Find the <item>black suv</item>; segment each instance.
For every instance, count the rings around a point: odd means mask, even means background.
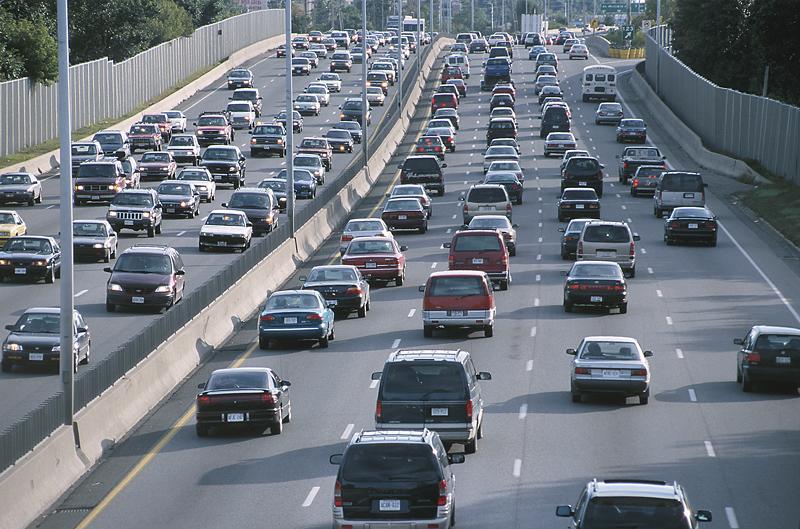
[[[106,307],[107,312],[113,312],[119,307],[144,307],[158,309],[168,309],[183,298],[185,283],[185,268],[180,254],[172,247],[151,245],[153,246],[133,246],[124,251],[118,258],[113,268],[103,268],[110,276],[107,284]]]
[[[597,158],[585,156],[573,156],[567,162],[562,172],[561,185],[561,192],[568,188],[586,187],[594,189],[598,197],[603,197],[603,173],[604,165],[598,162]]]
[[[482,436],[483,400],[479,380],[491,380],[491,373],[477,371],[468,352],[461,350],[399,350],[390,354],[382,372],[372,373],[373,380],[380,380],[375,415],[375,426],[377,430],[430,428],[436,431],[447,447],[454,442],[463,443],[467,454],[476,453],[478,439]]]
[[[490,120],[486,134],[486,142],[489,146],[494,139],[503,138],[507,138],[516,139],[518,131],[517,125],[512,117],[495,117]]]
[[[239,188],[232,194],[228,202],[222,203],[222,207],[242,211],[247,215],[248,221],[252,223],[254,235],[269,233],[278,226],[279,205],[271,189],[258,187]]]
[[[377,526],[403,521],[403,526],[449,528],[455,526],[455,478],[450,465],[464,462],[463,454],[448,455],[436,432],[425,429],[420,431],[397,430],[393,431],[362,431],[354,435],[343,453],[330,456],[330,463],[339,465],[334,489],[333,510],[333,528]]]
[[[444,174],[442,169],[447,167],[447,163],[442,163],[433,155],[416,155],[414,156],[409,156],[403,163],[398,166],[401,171],[400,176],[400,184],[420,184],[429,190],[436,190],[439,196],[445,195],[445,187]]]
[[[359,98],[348,98],[340,107],[340,121],[355,121],[361,124],[362,128],[365,128],[366,126],[371,124],[371,111],[369,103],[367,103],[366,119],[366,123],[363,122],[362,100]]]
[[[231,184],[235,190],[245,184],[246,163],[246,159],[237,146],[223,145],[212,145],[205,150],[202,157],[199,165],[207,168],[212,175],[216,184]]]
[[[569,505],[557,506],[556,516],[571,518],[571,522],[568,527],[572,529],[588,529],[598,527],[623,527],[696,529],[699,522],[711,522],[712,512],[704,510],[693,510],[683,487],[676,482],[670,484],[664,481],[644,480],[625,480],[619,479],[599,481],[595,479],[587,484],[580,494],[574,507]]]
[[[163,208],[155,189],[126,189],[116,195],[112,201],[106,214],[106,219],[112,226],[115,232],[120,233],[122,229],[128,229],[136,231],[146,231],[149,238],[161,233],[161,228]]]
[[[252,158],[262,154],[270,155],[276,152],[282,159],[286,154],[286,130],[282,124],[272,123],[274,124],[260,124],[255,126],[251,133],[250,148],[250,154]]]

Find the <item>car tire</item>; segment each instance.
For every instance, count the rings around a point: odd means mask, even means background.
[[[619,307],[620,314],[626,314],[627,312],[627,302],[620,304]]]
[[[162,223],[160,222],[154,227],[155,234],[161,234],[162,232]]]
[[[432,338],[433,336],[434,327],[430,325],[424,325],[423,328],[423,334],[425,338]]]
[[[28,199],[27,205],[32,207],[33,206],[34,206],[36,202],[35,197],[32,196],[29,200]]]
[[[203,252],[207,249],[202,245],[200,243],[198,246],[198,251],[202,253]]]
[[[282,433],[283,429],[283,423],[282,418],[278,418],[280,419],[270,424],[270,434],[274,436],[279,435]]]
[[[467,454],[475,454],[477,451],[477,438],[473,438],[472,440],[465,443],[464,444],[464,453]]]
[[[112,312],[112,313],[116,311],[116,306],[112,303],[106,302],[106,312]]]
[[[661,216],[661,210],[658,208],[654,206],[653,213],[656,218],[660,218]]]
[[[502,291],[504,291],[508,290],[509,282],[508,280],[501,280],[499,283],[501,292]]]
[[[425,234],[427,231],[427,222],[418,230],[420,234]]]
[[[717,245],[717,238],[715,235],[709,242],[709,246],[714,247],[718,246]]]
[[[201,423],[196,423],[196,429],[195,427],[197,437],[208,437],[209,433],[209,429],[208,425],[200,424]]]
[[[629,270],[628,277],[630,278],[634,278],[636,274],[635,266]]]
[[[571,390],[571,401],[574,403],[582,403],[582,394],[578,391],[573,388]]]
[[[11,371],[13,367],[13,364],[9,361],[5,359],[4,358],[0,364],[0,371],[6,373]]]
[[[569,303],[565,301],[563,305],[564,311],[564,312],[568,313],[572,313],[573,311],[573,307],[572,303]]]
[[[147,235],[150,239],[151,238],[155,237],[155,229],[152,227],[148,227],[147,230]]]
[[[649,400],[649,390],[646,391],[638,396],[640,406],[641,405],[647,405]]]
[[[398,286],[398,287],[403,285],[404,283],[405,276],[405,272],[403,272],[402,275],[396,277],[395,280],[395,285]]]
[[[516,248],[517,247],[513,246],[509,249],[509,255],[513,257],[514,256],[516,256]]]
[[[56,275],[55,273],[55,269],[53,266],[45,278],[45,282],[49,284],[51,284],[55,282]]]
[[[636,190],[632,187],[631,187],[630,191],[630,195],[633,197],[637,197],[638,194]]]
[[[363,306],[358,308],[357,313],[358,318],[365,318],[367,310],[366,305],[366,304]]]
[[[736,382],[739,383],[743,382],[742,381],[742,376],[741,369],[737,366]]]
[[[259,336],[258,341],[258,345],[260,350],[265,350],[269,349],[269,342],[270,342],[269,338]]]
[[[747,375],[746,376],[743,372],[742,377],[742,391],[746,393],[751,393],[754,389],[754,385]]]
[[[489,338],[493,337],[493,325],[486,325],[483,330],[484,334],[484,337]]]

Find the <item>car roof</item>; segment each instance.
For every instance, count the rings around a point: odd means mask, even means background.
[[[466,230],[458,231],[454,234],[454,238],[459,237],[487,236],[488,235],[500,237],[501,236],[496,230],[492,229],[476,229],[472,230]]]
[[[343,265],[322,265],[315,266],[311,269],[313,270],[357,270],[357,267],[350,265]]]
[[[625,342],[638,343],[636,339],[632,337],[617,336],[609,335],[597,335],[595,336],[587,336],[583,338],[583,341],[621,341]]]
[[[391,443],[401,442],[406,443],[428,444],[430,438],[433,434],[427,429],[421,430],[386,430],[376,431],[372,430],[359,432],[352,438],[350,444],[368,444]]]
[[[761,325],[757,325],[752,328],[760,334],[793,334],[800,335],[800,329],[796,328],[787,327],[779,326]]]
[[[161,245],[134,245],[124,250],[123,253],[137,253],[141,252],[146,253],[158,253],[165,254],[169,253],[175,250],[169,246]]]
[[[233,214],[237,215],[242,216],[246,215],[243,211],[231,209],[215,209],[208,213],[210,214],[207,215],[218,214]]]
[[[59,314],[60,314],[60,307],[31,307],[24,310],[23,314],[34,313]],[[74,311],[77,312],[77,310]]]
[[[432,279],[442,277],[457,277],[461,276],[478,277],[486,277],[485,272],[476,270],[448,270],[446,271],[442,271],[434,272],[429,275],[429,279]]]
[[[462,361],[468,357],[469,353],[460,349],[455,350],[437,349],[399,349],[389,354],[387,362],[415,361],[420,360],[449,361]]]
[[[270,373],[272,369],[264,367],[239,367],[235,368],[225,368],[217,369],[212,372],[212,375],[217,374],[232,374],[249,372],[250,373],[254,372],[257,373]]]
[[[680,490],[677,484],[668,484],[665,482],[651,481],[623,480],[612,480],[598,481],[596,480],[588,484],[593,497],[644,497],[680,501],[681,497],[678,491]]]

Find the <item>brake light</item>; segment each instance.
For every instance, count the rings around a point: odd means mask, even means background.
[[[210,404],[211,400],[209,396],[207,395],[199,395],[197,398],[197,403],[198,407],[202,407],[207,406]]]
[[[274,405],[275,401],[273,396],[270,392],[266,392],[262,394],[261,401],[264,404]]]
[[[467,419],[471,421],[473,417],[473,405],[471,400],[467,400],[465,408],[466,414]]]
[[[341,237],[341,241],[343,242],[347,242],[352,240],[353,238],[353,236],[348,234],[343,234]]]
[[[616,292],[620,292],[624,291],[624,286],[621,284],[615,284],[612,289],[612,290]]]
[[[379,399],[376,403],[376,407],[375,412],[376,418],[380,419],[382,415],[382,403]]]
[[[576,367],[574,371],[575,375],[589,375],[590,373],[589,369],[588,368],[580,367]]]
[[[647,376],[647,371],[644,369],[635,369],[631,371],[631,376]]]
[[[310,314],[309,313],[306,317],[307,320],[314,321],[320,321],[322,320],[322,316],[318,314],[314,313]]]
[[[673,228],[678,228],[679,226],[679,222],[677,221],[671,221],[670,223],[670,227]]]
[[[629,167],[629,163],[628,162],[624,162],[623,164],[623,168],[626,169],[630,168]]]
[[[345,294],[348,295],[360,295],[362,294],[362,290],[358,287],[351,287],[346,290]]]
[[[580,284],[576,283],[568,283],[567,285],[567,289],[570,290],[579,290],[580,288]]]
[[[261,321],[274,321],[275,319],[276,318],[272,315],[268,314],[266,315],[262,315],[260,318]]]
[[[447,483],[444,479],[439,482],[439,493],[437,505],[440,506],[447,506]]]
[[[506,209],[507,213],[511,213],[512,209],[512,205],[509,203],[507,204],[506,205]]]
[[[455,264],[455,259],[453,255],[449,255],[448,258],[448,265],[449,269],[453,269],[453,268]]]
[[[583,252],[583,245],[582,241],[579,241],[577,247],[577,252],[578,254],[582,254]]]
[[[638,178],[635,178],[632,182],[632,186],[634,187],[638,187],[639,183]]]
[[[440,146],[436,146],[435,149],[436,152],[441,152],[442,148]]]
[[[632,257],[636,256],[635,255],[635,243],[633,242],[631,242],[629,248],[629,255]]]
[[[343,507],[342,494],[342,489],[340,481],[336,479],[334,490],[334,507]]]
[[[750,352],[745,355],[745,361],[748,363],[760,363],[761,359],[760,353],[754,352]]]

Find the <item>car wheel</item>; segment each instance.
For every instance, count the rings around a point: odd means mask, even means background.
[[[635,266],[629,270],[628,275],[629,278],[634,278],[636,274]]]
[[[420,234],[425,234],[427,231],[427,223],[426,223],[418,230]]]
[[[324,337],[319,340],[319,347],[322,348],[328,348],[330,339],[328,334],[327,333]]]
[[[637,197],[637,191],[632,187],[630,191],[630,195],[633,197]]]
[[[198,423],[196,423],[196,435],[199,437],[207,437],[209,434],[209,427],[206,425]]]
[[[105,263],[109,263],[111,258],[111,250],[108,250],[104,256],[103,260]]]
[[[715,235],[709,242],[709,246],[714,247],[718,246],[717,245],[717,238]]]
[[[205,246],[204,246],[201,244],[199,244],[198,247],[198,251],[202,253],[203,252],[206,250]]]
[[[36,201],[35,200],[35,199],[32,195],[28,202],[27,201],[28,206],[34,206]]]
[[[106,302],[106,311],[109,312],[115,312],[116,308],[116,306],[112,303]]]
[[[155,237],[155,229],[151,227],[148,227],[147,230],[147,235],[150,239],[151,238]]]
[[[654,206],[653,212],[654,216],[658,218],[662,217],[661,216],[661,211],[659,208],[655,207]]]
[[[644,405],[648,404],[649,398],[649,389],[643,393],[639,395],[639,403],[640,405]]]
[[[477,438],[473,438],[472,440],[465,443],[464,446],[464,450],[465,454],[475,454],[477,451]]]
[[[429,338],[433,337],[433,335],[434,327],[430,325],[424,325],[423,328],[423,333],[424,337]]]
[[[283,429],[283,423],[282,419],[278,418],[280,419],[270,424],[270,434],[273,435],[279,435],[282,433]]]
[[[365,318],[367,310],[366,305],[366,304],[363,306],[358,308],[357,314],[359,318]]]
[[[55,278],[56,276],[55,271],[55,267],[51,268],[49,272],[45,278],[45,282],[50,284],[55,282]]]
[[[516,256],[516,248],[517,247],[513,246],[509,249],[509,255],[513,257],[514,256]]]
[[[742,376],[741,369],[737,366],[736,382],[739,383],[743,382],[742,381]]]
[[[395,280],[395,285],[398,286],[402,286],[404,282],[404,278],[405,272],[403,272],[402,275],[396,277]]]
[[[484,328],[483,333],[484,331],[484,337],[488,338],[493,337],[493,325],[485,325]]]
[[[160,221],[155,227],[155,233],[157,234],[161,234],[162,232],[162,224]]]
[[[0,364],[0,371],[5,372],[9,372],[13,369],[13,365],[9,360],[3,359],[1,363]]]
[[[627,312],[627,302],[620,304],[619,307],[620,314],[626,314]]]
[[[289,403],[289,408],[288,412],[284,418],[283,416],[283,423],[291,423],[292,418],[291,403]]]
[[[573,311],[573,304],[565,301],[563,305],[564,311],[564,312],[568,313],[572,313]]]
[[[754,389],[754,385],[748,376],[743,373],[742,376],[742,391],[748,393],[752,392]]]
[[[508,280],[502,280],[499,282],[500,286],[500,290],[503,291],[508,290],[508,284],[509,284]]]

